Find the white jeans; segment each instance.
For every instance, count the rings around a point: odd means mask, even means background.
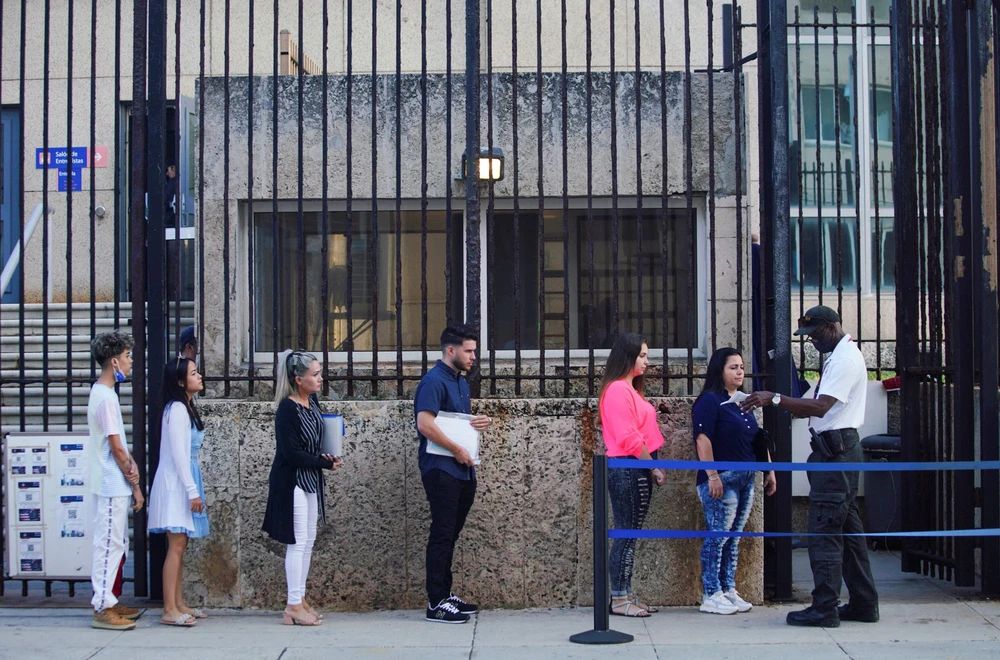
[[[118,601],[112,592],[119,565],[128,552],[128,511],[131,499],[128,495],[121,497],[97,497],[94,518],[92,584],[93,590],[92,607],[98,612],[114,606]]]
[[[288,605],[300,605],[304,597],[313,546],[316,536],[318,509],[317,493],[307,493],[296,485],[293,497],[293,527],[296,543],[287,545],[285,561],[286,578],[288,590],[287,601]]]

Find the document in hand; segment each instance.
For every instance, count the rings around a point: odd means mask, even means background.
[[[436,417],[436,424],[446,437],[468,451],[476,465],[480,465],[479,454],[479,433],[471,425],[472,416],[466,414],[446,412],[439,412]],[[454,454],[428,440],[427,453],[445,456],[454,456]]]
[[[749,395],[741,391],[737,390],[728,400],[723,402],[722,405],[728,404],[730,403],[737,404],[741,403],[747,399]]]
[[[323,414],[324,430],[324,434],[322,444],[322,453],[338,457],[343,456],[344,419],[341,415],[327,414]]]

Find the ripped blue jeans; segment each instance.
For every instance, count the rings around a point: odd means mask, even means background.
[[[707,531],[743,531],[753,505],[755,471],[726,471],[719,473],[723,488],[723,496],[717,500],[709,494],[709,482],[697,486],[704,510]],[[703,589],[707,596],[734,588],[738,558],[739,537],[722,538],[704,538],[701,555]]]

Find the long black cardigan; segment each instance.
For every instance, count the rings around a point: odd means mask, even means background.
[[[276,443],[276,451],[269,477],[269,494],[262,528],[274,540],[287,544],[295,544],[293,521],[293,494],[297,481],[297,468],[333,469],[331,462],[304,449],[305,445],[302,434],[300,418],[296,408],[299,404],[287,397],[278,404],[275,421]],[[324,484],[321,478],[320,488]],[[318,407],[318,398],[315,403]]]

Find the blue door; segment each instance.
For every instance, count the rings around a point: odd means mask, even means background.
[[[2,130],[0,136],[0,197],[0,226],[2,259],[1,270],[5,265],[20,236],[21,215],[20,210],[20,172],[22,156],[20,141],[20,118],[18,109],[1,109],[0,114],[2,118]],[[2,303],[15,303],[19,301],[21,272],[17,271],[2,296]]]

